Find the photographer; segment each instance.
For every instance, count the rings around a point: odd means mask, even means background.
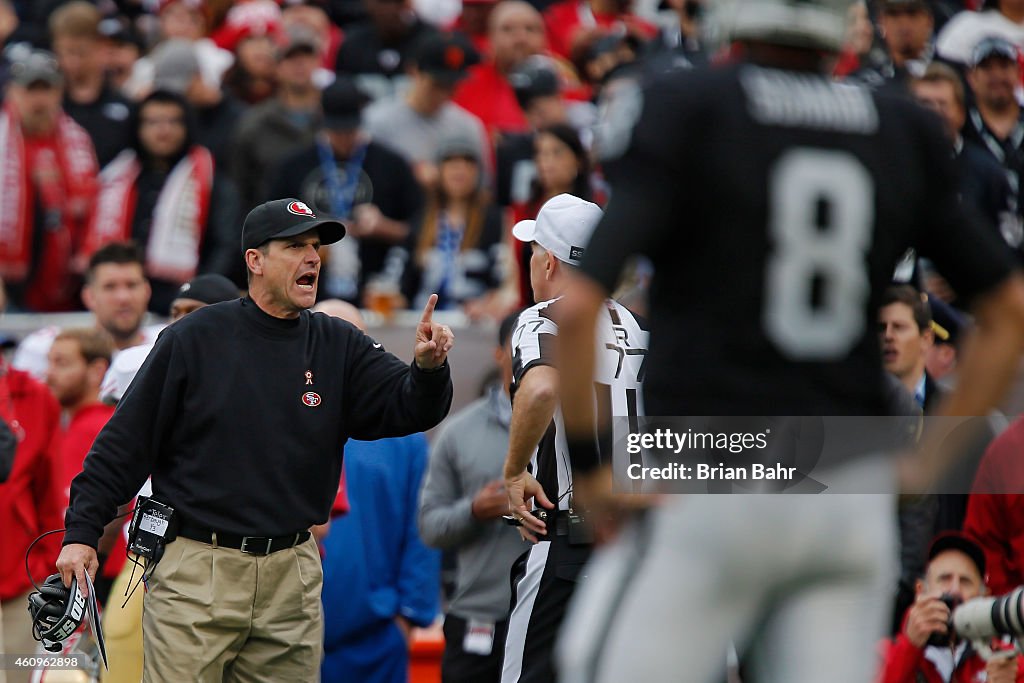
[[[884,683],[973,683],[980,680],[989,683],[1010,683],[1024,681],[1024,667],[1020,657],[997,657],[986,663],[973,649],[970,643],[958,639],[955,633],[950,634],[951,607],[985,594],[985,554],[975,542],[959,532],[945,532],[935,537],[930,545],[925,576],[916,583],[916,600],[907,611],[901,631],[893,641],[887,642],[880,681]]]

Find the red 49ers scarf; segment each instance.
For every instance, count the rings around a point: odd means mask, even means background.
[[[146,257],[146,272],[151,277],[178,283],[189,281],[196,272],[209,209],[214,169],[212,156],[206,148],[196,145],[171,170],[156,202],[148,244],[144,245]],[[109,242],[130,240],[137,199],[135,183],[141,171],[141,165],[134,150],[125,150],[104,168],[100,176],[101,190],[83,250],[83,258],[87,258],[96,250]]]
[[[63,281],[67,280],[71,251],[88,219],[95,193],[98,166],[92,144],[87,132],[65,114],[60,115],[50,146],[54,151],[53,169],[32,168],[17,112],[9,104],[0,109],[0,225],[0,276],[12,283],[24,283],[31,267],[35,219],[34,208],[37,201],[48,214],[58,217],[59,224],[47,225],[46,242],[38,252],[42,254],[36,279],[41,285],[30,304],[39,310],[52,310],[66,304]]]

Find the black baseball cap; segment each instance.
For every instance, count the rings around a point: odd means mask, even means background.
[[[244,221],[241,244],[243,253],[247,250],[256,248],[273,239],[279,239],[299,235],[313,229],[317,229],[321,244],[326,245],[340,241],[346,235],[346,227],[339,221],[332,218],[320,218],[302,201],[292,198],[267,201],[251,210]]]
[[[975,564],[983,581],[986,576],[986,561],[984,551],[976,542],[962,532],[954,531],[946,531],[935,536],[929,548],[928,555],[928,561],[930,562],[941,553],[951,550],[955,550],[964,554]]]
[[[957,346],[961,335],[968,326],[967,318],[951,306],[935,296],[928,294],[928,300],[932,315],[932,328],[935,338],[935,343],[945,343]]]
[[[321,96],[321,103],[324,119],[324,124],[328,129],[343,130],[351,130],[357,128],[361,125],[361,111],[372,99],[349,78],[340,76],[336,81],[322,91]]]
[[[219,274],[209,273],[196,276],[191,280],[181,285],[174,299],[191,299],[207,304],[212,304],[235,299],[239,297],[239,290],[228,278]]]
[[[453,86],[467,75],[469,67],[479,63],[480,55],[469,42],[456,33],[431,33],[419,41],[415,49],[414,60],[418,69],[440,83]]]
[[[550,58],[542,55],[535,55],[526,59],[509,74],[508,80],[512,87],[520,108],[525,110],[533,100],[539,97],[558,95],[561,88],[559,78],[554,64]]]

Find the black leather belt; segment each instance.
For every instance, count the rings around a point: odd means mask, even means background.
[[[284,536],[271,537],[261,536],[244,536],[222,532],[217,532],[203,527],[182,523],[178,531],[178,536],[220,547],[225,547],[240,550],[245,553],[260,556],[264,556],[285,549],[291,548],[307,541],[311,535],[308,530]]]
[[[560,536],[568,535],[569,527],[569,510],[548,510],[541,508],[536,508],[531,511],[534,516],[537,516],[545,522],[548,532],[550,532],[552,525],[552,517],[554,522],[555,535]],[[540,511],[544,512],[545,516],[537,515]]]

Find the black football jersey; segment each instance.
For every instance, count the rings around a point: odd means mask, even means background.
[[[991,230],[978,230],[959,203],[950,146],[936,117],[911,101],[820,76],[747,65],[668,74],[644,86],[620,86],[608,105],[598,141],[612,186],[612,198],[586,252],[583,270],[610,291],[629,255],[644,253],[656,267],[650,295],[650,346],[645,386],[647,415],[874,415],[886,412],[876,318],[880,298],[900,257],[911,247],[932,260],[957,291],[969,297],[1004,280],[1014,264]]]

